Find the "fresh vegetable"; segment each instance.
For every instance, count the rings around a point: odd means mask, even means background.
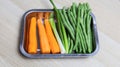
[[[64,44],[65,40],[64,40],[65,38],[68,43],[67,47],[68,49],[68,53],[74,53],[72,52],[79,53],[91,53],[93,50],[93,33],[92,35],[93,31],[92,33],[91,21],[92,17],[90,16],[91,10],[88,4],[89,3],[79,3],[78,7],[76,3],[73,3],[71,7],[69,8],[57,9],[55,5],[52,0],[49,1],[52,3],[52,4],[54,8],[55,14],[56,12],[57,19],[58,23],[57,21],[58,26],[57,26],[59,33],[61,39],[63,44],[65,45],[65,42]],[[68,32],[67,33],[67,36],[66,37],[61,33],[63,33],[62,26],[62,24],[64,28],[65,26],[64,33]],[[67,48],[65,46],[63,47]]]
[[[73,12],[74,19],[78,18],[77,17],[77,13],[76,15],[77,9],[77,4],[73,2],[73,5],[71,7],[71,12]]]
[[[63,21],[61,21],[61,18],[59,10],[57,9],[52,0],[50,0],[50,1],[54,7],[54,8],[56,15],[57,19],[56,17],[57,21],[58,29],[60,37],[62,41],[62,44],[64,44],[64,47],[66,51],[67,54],[69,49],[68,46],[67,35],[66,34],[64,25],[63,24],[62,25]],[[68,28],[70,27],[66,27]],[[64,23],[65,23],[65,22],[64,21]],[[71,29],[69,29],[69,30],[70,30]],[[63,35],[63,36],[62,37],[62,35]],[[72,36],[73,36],[73,35],[72,34]]]
[[[76,28],[75,25],[76,27],[76,22],[73,15],[72,16],[72,11],[71,13],[70,8],[68,8],[67,13],[68,19],[69,17],[69,22],[70,22],[74,30]],[[62,13],[61,12],[61,14],[62,14]]]
[[[39,34],[40,44],[40,52],[43,54],[49,54],[50,52],[50,48],[48,40],[45,29],[43,23],[42,18],[43,20],[43,13],[38,13],[38,17],[37,22]]]
[[[47,12],[45,14],[44,25],[45,23],[45,28],[48,39],[50,47],[51,53],[56,54],[56,53],[60,53],[60,48],[56,39],[52,31],[51,26],[49,22],[49,14],[51,13]]]
[[[73,44],[74,46],[73,41],[71,38],[70,43],[70,48],[69,53],[72,53],[73,49]]]
[[[24,45],[26,52],[27,52],[31,54],[36,54],[37,52],[38,45],[40,42],[40,52],[43,54],[48,54],[53,53],[51,54],[56,54],[60,53],[65,54],[79,53],[81,54],[92,53],[94,49],[94,45],[93,47],[94,41],[94,35],[92,27],[92,22],[91,24],[92,18],[90,14],[91,14],[91,10],[88,3],[79,3],[78,5],[75,3],[73,3],[71,7],[66,8],[66,7],[61,8],[63,9],[58,9],[53,2],[53,0],[50,0],[50,1],[54,8],[54,12],[36,12],[33,14],[37,14],[37,18],[36,16],[29,17],[30,19],[27,18],[25,29],[25,39],[24,37],[25,44],[24,42],[25,46]],[[37,39],[39,40],[37,43]],[[38,29],[35,28],[38,27]],[[38,39],[37,37],[38,34]]]
[[[67,54],[69,51],[69,46],[67,38],[67,34],[65,29],[64,24],[61,24],[65,21],[62,20],[62,15],[60,14],[61,12],[61,10],[58,10],[60,15],[59,14],[60,17],[58,18],[62,21],[60,21],[60,25],[61,29],[60,27],[61,33],[63,36],[60,36],[63,41],[61,42],[64,44],[64,48],[65,48]]]
[[[66,13],[65,8],[63,8],[62,13],[64,14],[62,14],[64,18],[64,19],[61,19],[64,20],[65,19],[65,21],[63,22],[66,27],[66,28],[70,33],[70,34],[74,41],[75,38],[74,35],[75,34],[73,28],[68,19],[68,17]]]
[[[88,51],[90,54],[93,50],[93,46],[92,43],[93,45],[92,41],[93,43],[93,38],[91,37],[93,37],[91,24],[92,17],[90,16],[91,10],[88,3],[84,4],[86,5],[87,15],[87,31],[88,39],[89,47]]]
[[[30,23],[29,36],[29,42],[28,49],[28,53],[32,54],[36,54],[37,52],[37,43],[36,30],[36,17],[32,17]]]
[[[28,52],[29,39],[29,28],[30,22],[30,18],[26,17],[26,22],[24,34],[25,34],[24,37],[24,42],[25,46],[24,47],[26,52]]]
[[[81,48],[78,49],[82,49],[82,52],[85,53],[86,53],[85,45],[86,45],[84,36],[83,31],[81,25],[82,21],[81,14],[82,16],[81,11],[81,5],[83,4],[79,4],[78,9],[77,22],[76,35],[76,39],[75,43],[74,50],[78,48],[79,47]],[[80,31],[79,32],[79,30],[80,30]],[[79,38],[79,39],[78,40],[78,38]],[[82,47],[80,47],[80,46],[81,46]],[[81,53],[81,50],[80,51]]]
[[[50,24],[51,26],[55,36],[57,40],[60,47],[61,52],[62,54],[66,53],[65,49],[62,42],[61,41],[61,40],[57,31],[56,26],[53,15],[53,13],[50,14],[50,20],[49,18]]]

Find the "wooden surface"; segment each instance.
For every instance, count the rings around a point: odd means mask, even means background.
[[[27,10],[32,9],[37,9],[35,8],[44,9],[52,9],[52,5],[50,4],[49,0],[23,0],[25,1],[19,0],[0,0],[0,67],[74,67],[72,66],[77,67],[120,67],[120,0],[80,0],[54,0],[54,1],[59,8],[64,7],[62,6],[67,6],[67,7],[71,5],[73,1],[78,3],[79,2],[88,2],[90,5],[92,9],[92,10],[96,17],[99,35],[100,48],[99,52],[95,56],[87,58],[69,59],[29,59],[25,58],[19,54],[18,49],[20,24],[21,24],[21,18],[22,16]]]

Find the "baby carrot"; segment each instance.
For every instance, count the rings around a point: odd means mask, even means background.
[[[49,14],[51,13],[47,12],[45,14],[45,21],[44,19],[45,23],[44,21],[45,25],[46,32],[48,39],[51,51],[51,53],[56,54],[56,53],[60,53],[60,48],[57,42],[57,40],[56,40],[51,28],[49,21]]]
[[[30,22],[29,35],[29,42],[28,49],[28,53],[32,54],[36,54],[37,52],[37,43],[36,30],[36,17],[32,17]]]
[[[48,40],[44,26],[42,23],[43,15],[43,13],[38,13],[38,18],[37,22],[39,35],[40,43],[40,49],[41,53],[45,54],[49,54],[50,52],[50,48]]]

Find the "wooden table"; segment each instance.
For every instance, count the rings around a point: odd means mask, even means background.
[[[74,2],[88,2],[90,5],[92,9],[92,11],[95,15],[96,17],[99,35],[100,48],[99,52],[95,56],[87,58],[69,59],[29,59],[22,56],[21,55],[18,51],[20,31],[21,18],[22,16],[27,10],[32,9],[52,9],[52,5],[50,4],[49,0],[23,0],[25,1],[19,0],[0,0],[0,67],[42,67],[64,67],[87,67],[120,67],[120,27],[120,0],[80,0],[74,0]],[[72,4],[73,0],[54,0],[55,4],[60,8],[64,6],[70,7],[69,6]]]

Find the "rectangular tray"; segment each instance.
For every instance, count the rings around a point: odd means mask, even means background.
[[[98,35],[96,23],[95,17],[93,13],[91,13],[92,19],[92,24],[94,32],[94,40],[95,38],[94,46],[95,48],[93,52],[89,54],[29,54],[25,51],[24,46],[24,34],[26,23],[26,16],[31,13],[34,12],[49,12],[47,11],[51,12],[54,10],[52,9],[32,9],[28,11],[23,15],[22,20],[21,24],[22,22],[21,27],[20,41],[19,48],[19,50],[22,55],[29,58],[72,58],[85,57],[93,56],[94,55],[98,52],[99,48],[99,44]]]

